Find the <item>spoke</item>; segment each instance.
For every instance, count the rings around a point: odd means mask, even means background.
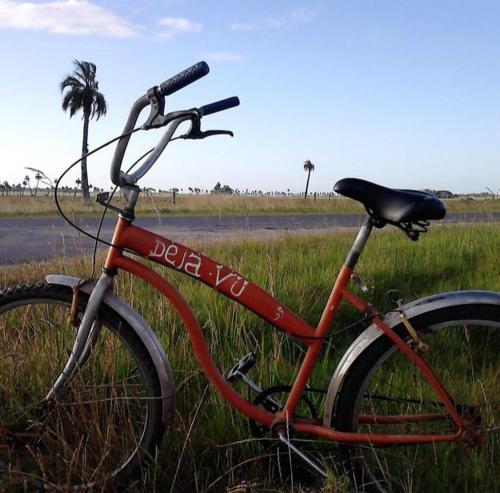
[[[118,397],[106,398],[95,400],[91,400],[75,402],[70,402],[59,404],[59,407],[65,407],[78,406],[92,404],[109,402],[126,401],[155,401],[163,399],[160,395],[159,397]]]
[[[421,400],[413,398],[397,397],[392,397],[374,394],[364,393],[364,397],[369,399],[389,401],[390,402],[404,402],[413,404],[417,404],[421,405],[424,404],[435,407],[445,407],[443,403],[441,402],[425,400]]]

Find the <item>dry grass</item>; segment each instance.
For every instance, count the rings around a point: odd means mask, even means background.
[[[276,197],[266,196],[260,197],[228,195],[219,194],[215,195],[177,195],[175,206],[172,202],[172,197],[169,192],[159,194],[144,194],[138,203],[137,212],[141,214],[184,215],[247,215],[270,214],[339,214],[360,213],[365,212],[361,204],[349,199],[341,197],[319,197],[315,200],[310,196],[306,201],[301,197]],[[0,217],[11,217],[52,216],[58,214],[52,197],[44,195],[35,197],[27,196],[0,196]],[[449,212],[473,212],[477,213],[492,212],[500,212],[500,199],[481,199],[475,200],[451,199],[445,201]],[[80,215],[99,215],[102,211],[102,207],[96,203],[89,206],[83,206],[80,196],[63,195],[60,200],[64,210],[69,211],[73,210]],[[123,207],[124,201],[118,195],[113,204]]]

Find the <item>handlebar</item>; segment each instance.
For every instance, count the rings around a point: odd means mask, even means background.
[[[233,97],[222,100],[202,106],[198,110],[201,116],[206,116],[218,112],[222,111],[238,106],[240,102],[238,97]]]
[[[143,109],[151,104],[152,108],[156,108],[156,114],[158,114],[158,107],[163,113],[164,97],[170,95],[210,73],[208,65],[202,61],[183,71],[160,84],[160,86],[151,89],[134,103],[122,133],[124,136],[119,140],[112,159],[110,175],[112,183],[119,186],[133,185],[148,171],[159,157],[172,137],[179,124],[186,120],[197,121],[199,126],[199,120],[204,116],[225,110],[240,105],[238,97],[233,97],[190,110],[170,113],[162,117],[161,126],[170,124],[169,129],[143,165],[133,174],[128,175],[121,171],[121,164],[131,136],[139,116]],[[144,129],[151,128],[144,125]],[[211,135],[208,131],[205,136]]]
[[[179,90],[203,77],[209,73],[209,67],[207,63],[202,61],[183,71],[160,84],[159,89],[161,95],[166,96],[170,95]]]
[[[149,100],[146,94],[134,103],[124,128],[121,134],[128,134],[121,138],[118,143],[113,156],[111,165],[110,176],[112,183],[118,186],[121,186],[127,184],[125,174],[121,172],[121,164],[127,147],[131,136],[130,132],[134,129],[136,123],[139,115],[144,108],[149,105]]]

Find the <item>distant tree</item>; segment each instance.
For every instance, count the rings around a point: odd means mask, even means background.
[[[218,193],[229,194],[233,194],[234,192],[234,190],[228,185],[221,185],[220,182],[217,182],[215,186],[210,193],[214,193],[214,194]]]
[[[29,184],[29,180],[30,180],[28,175],[26,175],[22,183],[23,187],[23,191],[22,195],[24,196],[24,195],[26,188]],[[31,187],[30,189],[30,196],[31,194]]]
[[[75,197],[82,182],[80,178],[77,178],[75,181],[76,186],[74,190],[74,194],[73,196]]]
[[[309,186],[310,175],[313,170],[314,172],[315,167],[313,163],[309,160],[305,161],[303,166],[304,170],[308,173],[307,178],[306,187],[305,191],[304,198],[307,199],[308,190]]]
[[[35,197],[37,194],[40,180],[43,178],[41,174],[38,171],[35,175],[36,183],[34,194]]]
[[[47,186],[50,190],[53,186],[51,179],[45,174],[42,170],[30,167],[24,167],[33,173],[36,181],[36,186],[33,192],[30,186],[30,192],[32,196],[37,196],[40,181]],[[25,181],[30,182],[30,179],[28,175],[25,176]]]
[[[89,120],[95,117],[97,121],[101,116],[106,114],[107,110],[107,104],[103,94],[99,92],[98,82],[96,79],[96,68],[95,64],[84,61],[74,60],[75,69],[72,75],[67,75],[60,85],[61,92],[63,95],[62,107],[64,111],[70,110],[70,118],[78,111],[83,111],[83,126],[82,157],[88,153],[88,144]],[[82,194],[85,203],[90,204],[90,199],[86,157],[83,157],[81,164],[81,174]]]
[[[453,194],[451,191],[445,190],[439,190],[436,192],[436,196],[441,199],[449,199],[453,198]],[[494,194],[493,197],[494,199]]]

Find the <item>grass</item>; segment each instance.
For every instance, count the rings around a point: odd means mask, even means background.
[[[137,309],[155,329],[165,348],[174,372],[177,390],[175,419],[163,444],[154,472],[157,491],[269,491],[308,491],[296,476],[287,472],[287,457],[279,469],[257,442],[248,440],[249,430],[247,421],[212,391],[192,354],[190,340],[179,319],[165,300],[161,299],[151,287],[124,274],[118,276],[117,291]],[[376,231],[359,265],[359,271],[369,286],[375,286],[369,298],[383,312],[393,309],[395,295],[388,290],[398,289],[397,298],[409,300],[432,293],[463,289],[480,289],[500,291],[500,265],[498,258],[500,226],[436,226],[416,244],[397,231]],[[287,235],[271,241],[238,241],[201,245],[205,253],[224,262],[265,288],[312,325],[316,325],[338,269],[353,239],[353,233],[337,233],[297,239]],[[250,375],[263,387],[292,382],[305,347],[272,330],[256,316],[189,278],[158,268],[181,292],[192,306],[219,367],[226,370],[248,351],[257,350],[260,363]],[[45,274],[59,272],[86,277],[90,271],[89,258],[80,258],[75,260],[63,259],[2,269],[0,284],[4,286],[43,279]],[[311,382],[315,387],[326,387],[340,357],[358,332],[358,328],[335,336],[328,344]],[[448,458],[445,469],[448,491],[495,491],[495,474],[485,478],[486,463],[469,468],[471,476],[465,484],[455,480],[457,456]],[[353,490],[345,476],[330,461],[331,476],[326,491],[337,492]],[[337,330],[356,320],[357,315],[347,306],[342,305],[338,315]],[[321,414],[321,398],[314,397],[315,405]],[[433,468],[428,474],[439,475],[439,469]],[[245,481],[252,487],[248,490],[241,486]],[[480,472],[480,478],[474,478],[475,470]],[[445,491],[436,487],[433,491]]]
[[[138,204],[137,212],[141,214],[186,215],[247,215],[270,214],[342,214],[363,213],[364,209],[358,202],[342,197],[318,197],[315,201],[312,196],[305,200],[301,197],[274,197],[266,196],[260,197],[228,195],[219,194],[215,195],[177,195],[175,207],[170,193],[144,195]],[[0,196],[0,217],[15,217],[54,216],[58,214],[52,196],[11,196]],[[500,212],[500,199],[480,199],[476,200],[454,199],[445,200],[449,212],[466,212],[477,213]],[[63,208],[69,212],[75,211],[80,215],[99,215],[102,211],[102,207],[96,203],[86,207],[82,204],[80,196],[65,195],[60,198]],[[123,202],[118,195],[113,203],[118,206],[124,206]]]

